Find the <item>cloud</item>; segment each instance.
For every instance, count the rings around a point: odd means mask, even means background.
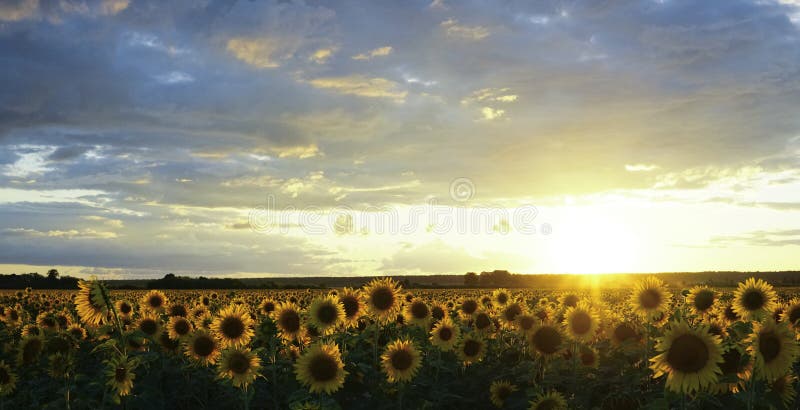
[[[74,239],[113,239],[117,238],[117,233],[106,231],[98,231],[91,229],[78,230],[74,229],[66,230],[58,230],[40,231],[32,229],[22,228],[9,228],[2,231],[3,235],[8,236],[39,237]]]
[[[485,120],[494,120],[504,116],[506,110],[498,109],[494,109],[490,107],[483,107],[481,110],[482,118]]]
[[[461,25],[456,19],[448,19],[439,24],[444,30],[446,35],[451,38],[477,41],[478,40],[482,40],[491,35],[491,32],[486,27],[480,26],[471,26]]]
[[[310,60],[317,64],[325,64],[333,55],[337,50],[334,48],[322,48],[317,50],[310,56]]]
[[[170,85],[175,84],[190,83],[195,81],[194,77],[187,73],[182,72],[178,71],[174,71],[166,73],[157,75],[154,78],[160,83]]]
[[[401,90],[399,84],[393,81],[383,78],[371,78],[357,74],[341,77],[324,77],[312,79],[307,82],[316,88],[331,90],[343,94],[374,98],[387,98],[399,101],[403,101],[408,94],[406,90]]]
[[[0,21],[17,21],[32,18],[37,14],[39,6],[39,0],[12,0],[8,1],[0,2]]]
[[[354,60],[369,60],[376,57],[381,57],[390,55],[394,49],[390,46],[384,46],[377,48],[373,49],[365,53],[361,53],[351,57]]]
[[[625,170],[629,172],[649,172],[654,170],[658,168],[658,166],[653,164],[626,164],[624,167]]]
[[[710,244],[725,246],[743,246],[766,247],[793,246],[800,246],[800,229],[783,229],[781,230],[765,230],[753,231],[735,235],[715,236],[710,240]]]
[[[229,39],[227,43],[227,50],[231,53],[238,59],[250,65],[260,69],[271,68],[276,68],[280,66],[280,61],[289,56],[285,55],[279,40],[272,38],[250,38],[239,37]]]

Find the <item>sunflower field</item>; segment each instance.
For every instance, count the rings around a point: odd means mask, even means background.
[[[392,278],[376,278],[359,289],[202,291],[108,290],[100,280],[81,281],[79,291],[0,291],[0,406],[4,409],[484,409],[771,409],[796,408],[800,303],[796,289],[778,292],[764,280],[751,278],[729,291],[700,286],[689,289],[672,289],[656,277],[647,277],[627,289],[572,292],[523,289],[404,289]]]

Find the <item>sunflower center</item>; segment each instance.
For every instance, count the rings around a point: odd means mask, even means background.
[[[666,360],[673,369],[685,373],[695,373],[703,369],[706,365],[709,359],[709,351],[704,341],[695,335],[689,334],[684,334],[674,339],[667,354]]]
[[[188,333],[190,329],[188,322],[185,320],[180,320],[175,323],[174,328],[175,332],[180,335],[184,335]]]
[[[425,303],[421,302],[416,302],[411,305],[411,309],[412,316],[416,319],[424,319],[428,317],[430,311]]]
[[[243,321],[236,317],[226,317],[220,325],[220,329],[224,336],[230,339],[234,339],[240,337],[245,331],[245,327]]]
[[[395,299],[394,293],[391,288],[384,287],[380,287],[373,290],[371,294],[371,299],[373,304],[377,309],[382,311],[390,309],[394,305]]]
[[[431,314],[434,319],[439,320],[443,319],[445,314],[444,309],[443,309],[439,306],[433,306],[431,310]]]
[[[400,371],[406,370],[410,368],[413,362],[413,358],[410,352],[404,349],[398,350],[392,353],[391,358],[392,367]]]
[[[522,313],[521,308],[518,304],[515,303],[510,305],[504,310],[504,315],[506,319],[506,320],[511,321],[515,320],[518,315]]]
[[[485,329],[489,327],[492,323],[491,320],[487,314],[483,313],[477,316],[475,320],[475,325],[477,329]]]
[[[537,350],[547,354],[552,354],[556,352],[561,344],[562,338],[559,332],[555,329],[549,326],[546,326],[539,329],[533,336],[533,342]]]
[[[139,327],[142,332],[148,335],[152,335],[156,333],[157,331],[157,325],[155,321],[151,319],[146,319],[141,322]]]
[[[779,337],[775,333],[769,332],[771,333],[762,333],[759,337],[758,349],[764,358],[765,363],[769,363],[775,359],[780,354],[781,350],[781,342]]]
[[[789,313],[789,321],[791,325],[795,325],[800,318],[800,306],[795,306],[797,307],[792,308]]]
[[[497,299],[498,303],[503,304],[507,303],[508,299],[508,295],[504,293],[501,293],[497,295]]]
[[[127,372],[126,368],[120,366],[115,369],[115,374],[114,378],[117,383],[122,383],[126,381],[127,377]]]
[[[251,365],[249,358],[245,355],[239,352],[235,352],[228,358],[228,366],[231,371],[237,374],[244,374],[247,372]]]
[[[314,380],[321,382],[332,380],[336,377],[338,370],[338,364],[333,358],[326,354],[318,354],[309,362],[309,371]]]
[[[571,328],[574,333],[578,335],[583,335],[589,332],[591,325],[591,317],[587,313],[583,312],[576,312],[572,318],[571,324]]]
[[[580,359],[583,365],[589,366],[595,363],[595,356],[593,352],[589,351],[586,352],[582,352],[580,356]]]
[[[479,304],[475,301],[470,299],[463,302],[461,307],[463,312],[466,314],[470,315],[474,313],[477,309]]]
[[[661,303],[661,293],[654,289],[647,289],[640,293],[639,298],[640,305],[646,309],[655,309],[659,307]]]
[[[340,299],[342,303],[344,308],[345,314],[347,318],[354,317],[358,313],[359,309],[359,305],[358,301],[355,297],[351,296],[345,296]]]
[[[713,305],[714,301],[714,293],[708,290],[702,290],[695,295],[694,306],[698,311],[703,312],[709,309]]]
[[[524,316],[520,318],[519,323],[521,329],[526,331],[532,328],[535,323],[533,317],[529,316]]]
[[[738,373],[740,369],[740,363],[742,355],[737,349],[730,349],[722,355],[724,361],[720,364],[720,368],[723,374],[729,375]]]
[[[619,324],[614,330],[614,335],[617,340],[621,342],[634,339],[637,335],[635,331],[631,326],[626,323]]]
[[[156,295],[152,296],[148,299],[148,304],[153,308],[160,308],[163,304],[163,300],[160,296]]]
[[[765,302],[765,299],[761,292],[755,290],[751,290],[744,293],[742,297],[742,304],[747,310],[752,311],[757,310],[762,308]]]
[[[510,388],[507,386],[501,386],[497,391],[497,397],[501,399],[502,400],[504,400],[510,396],[512,392]]]
[[[317,310],[317,318],[322,324],[329,325],[335,323],[338,315],[336,314],[338,313],[336,307],[330,304],[324,304]]]
[[[275,310],[275,304],[272,302],[265,302],[263,306],[263,311],[266,313],[270,313]]]
[[[32,339],[27,343],[26,343],[23,349],[22,359],[23,363],[28,364],[34,361],[41,351],[42,347],[42,342],[38,339]]]
[[[727,306],[724,312],[725,318],[730,321],[734,321],[739,319],[738,315],[735,311],[731,305]]]
[[[448,341],[452,339],[453,333],[452,329],[448,327],[441,327],[439,331],[439,338],[444,341]]]
[[[296,332],[300,330],[300,318],[297,312],[290,310],[285,310],[279,317],[279,323],[282,329],[289,332]]]
[[[173,305],[170,309],[170,316],[179,316],[183,317],[187,316],[187,312],[186,308],[182,305]]]
[[[564,299],[563,304],[567,307],[575,307],[580,299],[575,295],[567,295]]]
[[[122,303],[120,306],[120,312],[127,315],[127,314],[131,313],[132,309],[132,308],[129,304],[125,303]]]
[[[475,340],[469,339],[464,342],[463,348],[463,352],[466,356],[471,357],[476,356],[480,353],[481,349],[481,343]]]
[[[204,335],[198,337],[194,340],[193,347],[194,352],[199,356],[203,357],[210,356],[214,351],[216,346],[214,341],[211,337]]]
[[[538,410],[555,410],[561,408],[558,404],[554,399],[550,399],[548,398],[537,405],[535,409]]]

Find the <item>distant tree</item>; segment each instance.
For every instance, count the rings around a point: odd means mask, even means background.
[[[479,279],[478,275],[474,272],[467,272],[464,277],[464,285],[467,287],[477,287],[479,284]]]
[[[57,280],[59,277],[59,273],[57,269],[50,269],[47,273],[47,278],[50,280]]]

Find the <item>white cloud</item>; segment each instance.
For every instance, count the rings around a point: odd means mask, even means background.
[[[653,164],[626,164],[624,167],[626,171],[631,172],[647,172],[652,171],[658,168],[658,166]]]
[[[329,77],[313,79],[307,82],[316,88],[329,89],[344,94],[355,95],[364,97],[383,98],[389,98],[400,101],[404,100],[407,94],[407,91],[399,89],[399,84],[393,81],[383,78],[371,78],[356,74],[342,77]]]
[[[480,26],[471,26],[461,25],[456,19],[449,19],[442,22],[440,25],[445,31],[446,35],[451,38],[456,38],[470,40],[481,40],[489,36],[492,33],[486,27]]]
[[[190,83],[195,81],[194,77],[187,73],[178,71],[173,71],[167,73],[161,74],[154,77],[159,83],[171,85],[173,84]]]
[[[386,46],[382,47],[376,48],[365,53],[361,53],[352,57],[352,59],[357,60],[369,60],[376,57],[381,57],[390,55],[393,51],[393,48],[390,46]]]
[[[483,117],[483,119],[488,120],[492,120],[497,119],[505,115],[505,111],[501,109],[496,109],[489,107],[484,107],[481,109],[481,113]]]

